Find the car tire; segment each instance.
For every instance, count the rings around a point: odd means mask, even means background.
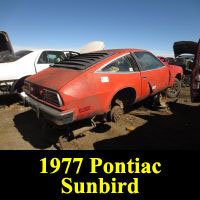
[[[174,81],[174,82],[172,87],[171,87],[166,90],[166,94],[168,98],[172,98],[172,99],[176,98],[180,95],[181,87],[181,83],[176,77]]]
[[[26,77],[22,77],[22,78],[15,81],[11,87],[11,91],[10,89],[11,93],[12,94],[17,93],[21,93],[22,92],[22,88],[24,84],[24,80],[28,77],[30,76],[24,76]]]
[[[119,122],[121,118],[124,114],[124,112],[123,108],[122,108],[118,105],[114,105],[111,110],[110,115],[112,121],[115,122]]]

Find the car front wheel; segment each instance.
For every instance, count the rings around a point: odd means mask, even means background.
[[[172,87],[168,88],[166,92],[168,98],[177,98],[179,96],[181,89],[181,82],[176,78],[174,82]]]
[[[123,115],[124,115],[124,111],[123,108],[122,108],[118,105],[117,105],[113,106],[113,108],[111,110],[111,114],[110,112],[111,118],[111,120],[114,122],[119,122]]]

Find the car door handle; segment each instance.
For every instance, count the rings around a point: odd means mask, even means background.
[[[142,78],[147,78],[147,76],[142,76]]]

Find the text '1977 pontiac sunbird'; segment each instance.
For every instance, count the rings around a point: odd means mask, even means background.
[[[76,55],[63,61],[54,64],[47,69],[26,79],[24,88],[28,96],[28,101],[31,106],[36,112],[38,117],[41,116],[47,120],[57,125],[65,125],[82,119],[91,118],[98,115],[109,115],[113,121],[117,121],[123,114],[124,108],[149,97],[152,97],[170,88],[172,88],[175,82],[180,81],[183,73],[182,68],[174,65],[166,65],[150,52],[145,50],[135,49],[117,49],[113,50],[106,50]],[[178,95],[179,91],[174,93]]]

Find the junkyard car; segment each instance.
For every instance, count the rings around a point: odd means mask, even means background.
[[[3,94],[9,93],[20,92],[22,91],[21,88],[23,84],[25,78],[38,72],[49,67],[49,65],[55,62],[57,62],[66,58],[64,52],[62,51],[48,50],[42,49],[44,50],[36,50],[32,51],[26,50],[22,50],[15,53],[13,52],[11,43],[10,42],[7,33],[3,32],[0,32],[0,93]]]
[[[175,42],[174,45],[174,52],[176,56],[178,56],[182,54],[189,54],[194,55],[194,62],[190,63],[190,67],[192,71],[191,76],[191,82],[190,86],[191,92],[191,98],[192,102],[200,102],[200,39],[199,42],[187,41],[183,41]]]
[[[123,113],[124,108],[151,96],[154,96],[172,86],[175,80],[180,80],[182,76],[182,67],[166,65],[150,52],[144,50],[134,49],[120,49],[118,50],[107,50],[77,55],[67,60],[56,63],[49,68],[37,74],[27,78],[25,82],[25,91],[28,96],[28,101],[31,106],[36,112],[38,116],[42,116],[48,120],[58,125],[68,124],[78,120],[92,117],[98,115],[109,114],[113,121],[117,121]]]
[[[168,63],[165,58],[166,57],[161,56],[157,56],[164,64],[168,64]]]

